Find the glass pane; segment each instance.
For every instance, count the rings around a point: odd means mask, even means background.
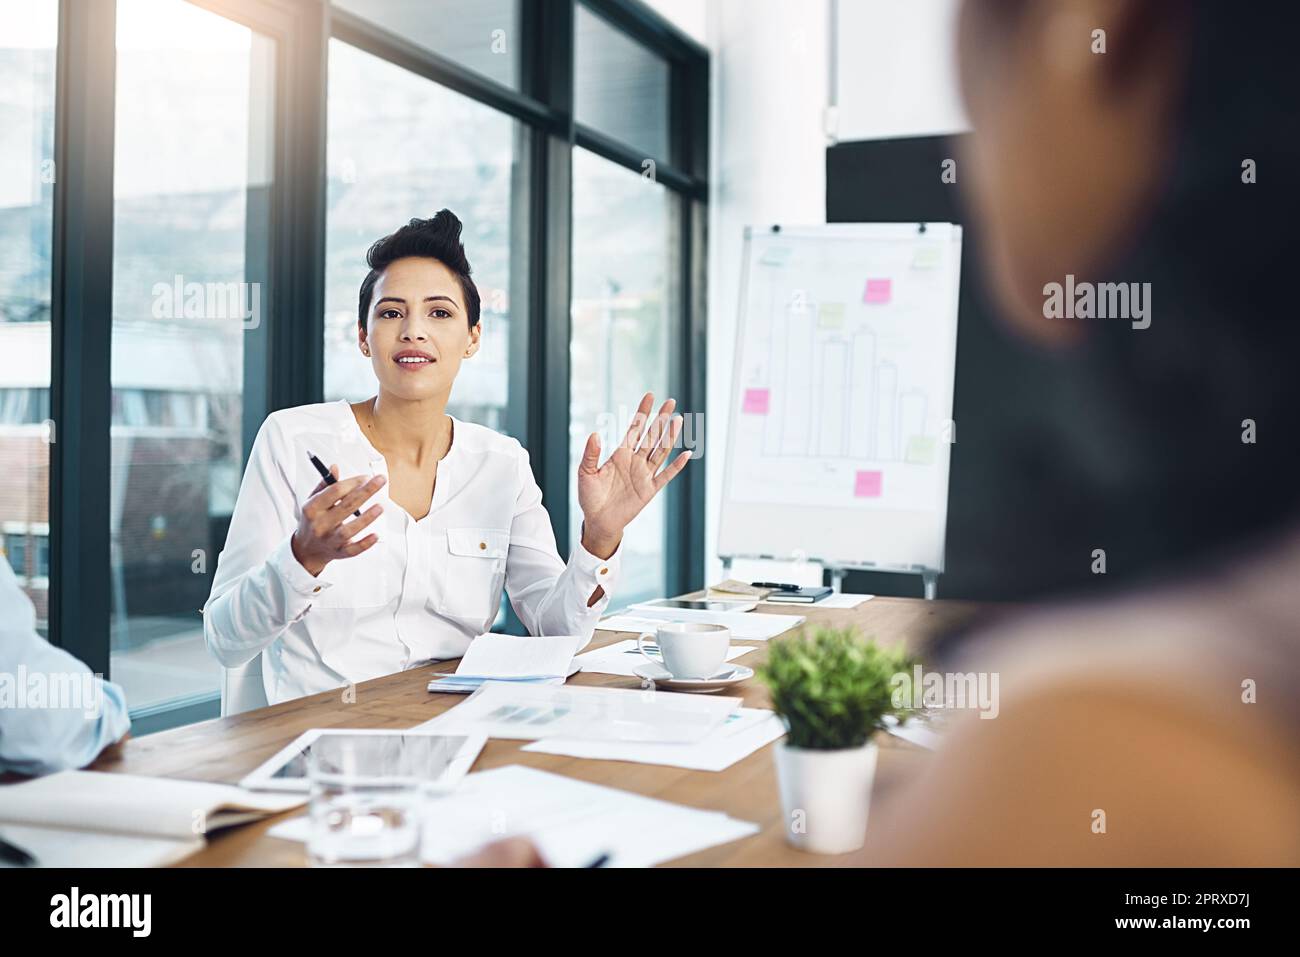
[[[570,458],[571,490],[571,542],[578,543],[582,518],[576,494],[576,470],[587,435],[596,430],[601,436],[604,457],[621,438],[643,393],[653,391],[657,407],[669,393],[669,334],[675,289],[671,281],[673,265],[678,259],[676,220],[671,194],[661,185],[578,148],[573,159],[573,223]],[[623,542],[623,577],[613,601],[619,606],[663,595],[666,584],[664,561],[666,496],[659,495],[628,529]]]
[[[204,647],[201,615],[242,474],[241,437],[244,335],[262,323],[264,254],[258,252],[269,229],[266,215],[271,174],[270,137],[274,46],[271,40],[181,0],[118,0],[112,353],[111,574],[112,595],[111,674],[124,687],[132,710],[218,692],[220,668]]]
[[[513,89],[519,89],[520,35],[520,0],[334,0],[335,7],[365,18],[408,41],[415,43]]]
[[[339,41],[331,41],[329,74],[325,380],[326,399],[362,400],[374,394],[376,386],[370,363],[358,350],[358,290],[367,273],[365,253],[375,241],[415,218],[428,218],[445,206],[463,221],[462,237],[481,299],[482,340],[479,352],[461,365],[448,409],[460,418],[506,432],[512,311],[512,281],[512,221],[524,207],[512,191],[518,176],[516,157],[522,155],[525,131],[509,117]]]
[[[0,470],[6,478],[0,496],[0,548],[35,605],[39,631],[46,632],[48,610],[50,310],[53,189],[55,70],[58,6],[55,0],[0,0],[0,170],[0,334]]]
[[[672,159],[669,150],[669,63],[579,4],[576,9],[575,28],[575,115],[578,122],[645,152],[646,157],[664,161]]]

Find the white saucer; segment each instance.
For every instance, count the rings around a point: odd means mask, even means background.
[[[754,671],[747,666],[727,663],[713,676],[703,679],[673,678],[663,665],[648,662],[632,669],[636,676],[653,682],[656,687],[674,691],[707,693],[722,690],[736,685],[753,677]]]

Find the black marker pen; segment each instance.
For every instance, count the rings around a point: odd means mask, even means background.
[[[313,454],[309,451],[309,457],[311,462],[321,476],[327,486],[336,484],[337,480],[327,467]],[[353,512],[356,517],[361,517],[361,512],[358,510]]]

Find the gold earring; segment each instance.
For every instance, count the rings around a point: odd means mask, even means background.
[[[370,351],[368,347],[363,345],[362,350],[363,355],[370,357]]]

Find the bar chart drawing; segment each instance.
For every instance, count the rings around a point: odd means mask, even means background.
[[[905,515],[924,530],[914,537],[932,552],[936,539],[941,547],[946,508],[957,319],[961,227],[930,223],[925,231],[902,223],[865,226],[830,226],[749,234],[735,361],[734,395],[724,482],[723,531],[731,535],[743,518],[757,518],[764,506],[784,505],[806,509],[808,518],[833,522]],[[809,532],[791,529],[790,541]]]

